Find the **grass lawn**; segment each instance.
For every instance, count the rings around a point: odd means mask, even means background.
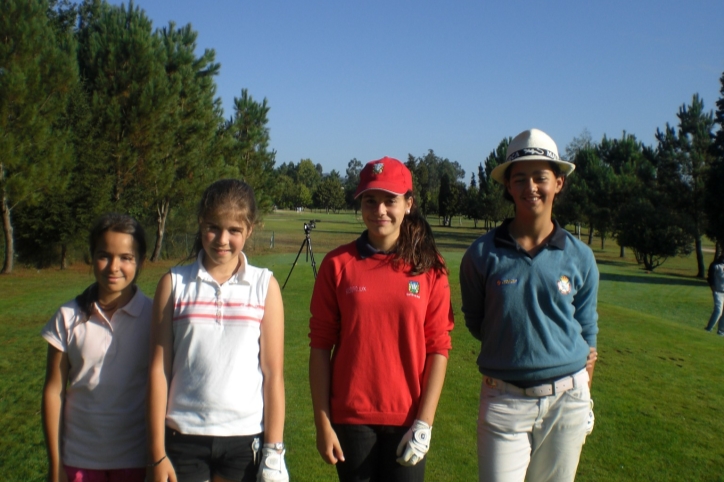
[[[724,397],[724,339],[703,331],[713,303],[705,281],[694,278],[697,269],[694,257],[670,259],[652,274],[638,268],[632,255],[620,259],[617,245],[611,240],[604,251],[596,237],[593,247],[601,274],[599,298],[599,357],[593,385],[597,426],[584,447],[577,481],[724,481],[724,417],[720,416]],[[44,481],[46,463],[39,408],[47,345],[38,333],[57,308],[93,281],[89,266],[76,264],[66,271],[51,269],[40,271],[18,267],[13,275],[0,277],[0,474],[0,481]],[[476,481],[475,426],[480,379],[475,364],[479,344],[466,332],[460,311],[460,290],[457,282],[459,263],[465,248],[484,231],[467,222],[443,229],[430,220],[449,266],[456,321],[446,383],[437,415],[427,471],[429,481]],[[308,309],[313,283],[312,269],[303,251],[283,293],[286,319],[287,459],[292,481],[335,481],[335,469],[324,464],[316,452],[307,374],[308,346]],[[356,237],[364,225],[351,213],[332,214],[279,212],[267,217],[263,226],[257,229],[246,250],[251,263],[272,269],[281,284],[285,281],[304,238],[303,222],[320,219],[310,236],[317,265],[329,250]],[[158,279],[176,260],[146,265],[138,285],[151,297]],[[273,232],[274,248],[269,247]]]

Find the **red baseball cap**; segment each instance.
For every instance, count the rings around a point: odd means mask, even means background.
[[[383,157],[382,159],[371,161],[367,163],[360,173],[360,181],[354,195],[355,199],[368,190],[381,190],[396,195],[403,195],[413,189],[412,176],[408,168],[398,160],[390,157]]]

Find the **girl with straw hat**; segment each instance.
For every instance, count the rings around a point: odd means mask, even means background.
[[[590,388],[596,356],[598,270],[591,250],[561,227],[552,217],[553,203],[576,166],[559,158],[556,143],[542,131],[533,128],[516,136],[508,146],[506,161],[492,170],[491,177],[505,186],[505,198],[515,203],[515,216],[476,240],[463,257],[460,272],[462,309],[468,329],[482,343],[477,362],[483,376],[478,423],[479,481],[574,481],[582,446],[594,423]]]

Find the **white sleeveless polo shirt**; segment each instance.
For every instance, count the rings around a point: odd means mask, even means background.
[[[260,329],[269,282],[272,274],[269,270],[250,266],[242,252],[244,264],[237,274],[221,285],[212,278],[201,263],[203,251],[193,265],[171,268],[174,306],[173,317],[173,359],[166,425],[185,434],[216,436],[233,436],[257,434],[263,431],[263,379],[260,363]]]

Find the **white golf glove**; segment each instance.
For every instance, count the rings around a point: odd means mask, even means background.
[[[406,432],[397,448],[397,462],[404,466],[414,466],[424,458],[430,447],[431,431],[432,427],[420,420],[415,420],[410,429]]]
[[[272,444],[264,444],[262,451],[262,456],[257,475],[257,482],[289,482],[289,477],[284,458],[285,450],[277,451]]]

